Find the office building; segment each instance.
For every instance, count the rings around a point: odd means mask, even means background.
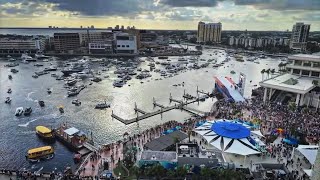
[[[45,46],[45,39],[34,38],[32,39],[15,39],[3,38],[1,39],[0,40],[0,53],[36,53],[36,52],[44,50]]]
[[[290,47],[292,50],[299,51],[304,51],[306,50],[306,46],[309,33],[310,29],[310,25],[308,24],[301,23],[297,23],[294,25],[293,26],[291,38]]]
[[[88,48],[89,46],[89,53],[92,54],[113,54],[113,46],[112,41],[105,41],[105,42],[89,43]]]
[[[198,24],[197,41],[199,43],[220,43],[221,41],[221,37],[222,25],[219,21],[219,23],[209,23],[199,22]]]
[[[54,33],[54,41],[55,51],[60,52],[71,52],[80,48],[80,40],[79,33]]]
[[[136,36],[129,34],[130,33],[115,32],[114,35],[114,45],[115,45],[114,49],[115,53],[120,54],[136,54],[137,52],[137,47]]]

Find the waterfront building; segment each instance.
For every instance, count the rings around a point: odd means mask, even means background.
[[[197,41],[199,43],[220,43],[221,41],[221,37],[222,25],[219,21],[219,23],[209,23],[199,22],[198,24]]]
[[[112,41],[113,39],[113,33],[112,31],[98,32],[94,32],[87,30],[87,32],[81,33],[79,33],[80,43],[81,46],[86,46],[90,43],[99,43],[107,40],[108,41]]]
[[[99,42],[93,43],[89,43],[88,48],[89,46],[89,53],[92,54],[113,54],[113,46],[112,41],[106,41],[104,42]]]
[[[4,38],[0,39],[0,53],[19,53],[17,54],[26,53],[35,53],[39,51],[43,51],[45,47],[45,39],[36,38],[24,39],[15,39]]]
[[[114,50],[116,54],[137,54],[137,47],[136,36],[131,35],[128,33],[117,32],[115,33],[114,34]]]
[[[55,51],[60,52],[66,52],[73,53],[73,51],[78,50],[80,47],[80,40],[79,33],[54,33],[54,41]]]
[[[292,33],[291,37],[290,48],[296,51],[305,51],[306,49],[307,40],[309,35],[310,28],[310,24],[305,24],[301,22],[299,22],[294,25],[293,26]]]
[[[264,89],[264,94],[263,101],[274,101],[282,103],[287,103],[291,100],[295,100],[296,105],[303,105],[312,106],[318,108],[320,99],[319,88],[313,83],[316,81],[320,82],[320,56],[315,55],[297,54],[288,57],[289,62],[293,62],[286,66],[288,73],[270,78],[264,80],[259,83]]]

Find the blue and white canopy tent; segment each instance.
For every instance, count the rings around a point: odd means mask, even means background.
[[[200,126],[195,128],[195,132],[202,136],[207,142],[222,152],[236,154],[245,156],[255,154],[261,153],[256,147],[256,142],[250,137],[251,133],[249,125],[237,121],[220,119],[220,120],[209,121]]]

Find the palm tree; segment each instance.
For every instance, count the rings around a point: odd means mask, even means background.
[[[266,72],[265,69],[262,69],[261,72],[262,76],[262,80],[264,80],[264,73]]]
[[[266,70],[267,76],[267,80],[269,78],[270,70],[270,68]]]

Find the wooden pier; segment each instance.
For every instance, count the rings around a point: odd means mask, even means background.
[[[155,99],[153,97],[153,106],[156,107],[160,107],[160,109],[156,111],[151,112],[147,112],[142,110],[138,108],[136,102],[135,105],[134,110],[137,114],[137,116],[133,118],[129,119],[124,119],[114,114],[112,110],[112,112],[111,117],[121,122],[126,125],[134,123],[160,114],[162,116],[163,113],[175,109],[180,109],[190,113],[198,116],[202,116],[206,113],[192,108],[186,107],[189,104],[196,103],[194,102],[199,102],[199,98],[198,99],[190,100],[191,101],[186,100],[186,101],[174,99],[170,93],[169,101],[172,102],[176,102],[175,105],[169,106],[165,106],[158,103],[157,103]],[[139,117],[138,112],[142,114]],[[200,96],[199,95],[197,91],[198,97]],[[198,87],[197,90],[198,92]]]

